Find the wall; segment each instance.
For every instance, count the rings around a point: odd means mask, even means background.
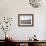
[[[46,39],[45,36],[46,32],[45,34],[45,28],[46,30],[45,26],[45,22],[44,19],[45,21],[46,11],[46,6],[45,6],[38,8],[34,8],[30,5],[28,0],[0,0],[0,20],[2,16],[3,18],[4,16],[8,17],[12,17],[13,19],[12,25],[10,31],[7,32],[11,34],[9,35],[13,35],[11,36],[17,39],[15,40],[26,40],[30,38],[28,37],[32,37],[35,33],[37,35],[37,39],[41,40],[45,40]],[[34,14],[34,26],[32,27],[18,27],[18,14]],[[0,35],[2,35],[4,34],[2,30],[1,32],[0,30]],[[4,37],[0,36],[0,39],[4,39]],[[2,34],[2,33],[3,33],[3,34]]]

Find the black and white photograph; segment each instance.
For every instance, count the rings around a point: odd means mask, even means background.
[[[21,26],[33,26],[33,14],[18,14],[18,25]]]

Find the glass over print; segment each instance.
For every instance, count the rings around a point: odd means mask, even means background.
[[[33,14],[19,14],[18,17],[18,25],[21,26],[33,26]]]

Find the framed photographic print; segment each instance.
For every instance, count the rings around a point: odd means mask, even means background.
[[[18,26],[33,26],[34,24],[34,15],[32,14],[18,14]]]

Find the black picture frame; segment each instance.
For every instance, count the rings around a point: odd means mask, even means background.
[[[34,15],[32,14],[18,14],[18,26],[23,26],[27,27],[30,26],[34,26]]]

